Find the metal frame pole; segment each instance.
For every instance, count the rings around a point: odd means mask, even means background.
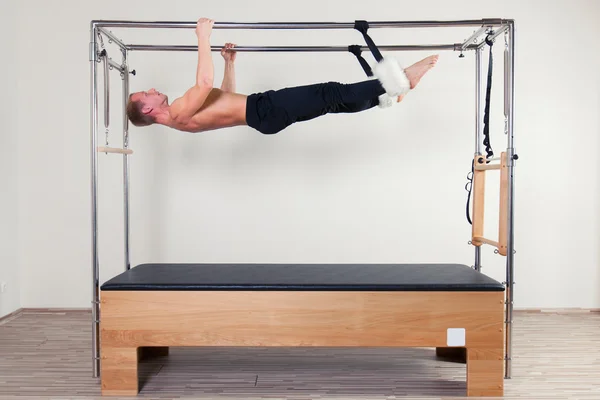
[[[93,375],[97,378],[100,374],[100,340],[99,329],[100,317],[99,296],[98,215],[97,199],[98,179],[98,158],[97,154],[98,112],[97,72],[98,52],[97,37],[99,31],[121,47],[123,54],[123,64],[120,68],[112,61],[110,65],[123,73],[123,99],[125,107],[128,99],[129,91],[127,56],[127,50],[180,51],[196,51],[198,46],[172,46],[126,45],[103,28],[110,27],[141,28],[194,28],[197,22],[92,21],[90,32],[90,49],[91,141],[91,196],[92,214],[91,218],[92,240],[92,289],[93,293],[92,322]],[[512,336],[514,295],[513,291],[514,261],[514,165],[516,158],[514,150],[514,69],[515,29],[513,20],[490,19],[486,20],[440,21],[409,21],[369,22],[371,28],[399,28],[461,26],[504,25],[504,27],[496,32],[494,38],[506,30],[509,41],[506,51],[505,75],[506,79],[505,94],[505,112],[507,123],[508,145],[507,149],[508,169],[508,201],[506,283],[506,331],[505,378],[510,378],[512,374]],[[476,100],[477,104],[477,131],[476,152],[481,155],[481,51],[484,44],[472,45],[468,43],[473,40],[473,35],[467,42],[447,45],[399,46],[379,46],[383,50],[460,50],[476,48],[477,84]],[[214,28],[237,29],[354,29],[354,23],[334,23],[320,22],[318,23],[216,23]],[[130,269],[129,216],[129,158],[125,153],[123,166],[124,182],[125,242],[125,268]],[[309,51],[313,52],[338,51],[348,51],[346,46],[306,46],[302,47],[240,47],[237,51]],[[128,122],[125,109],[124,114],[123,136],[125,149],[129,147]],[[476,247],[475,261],[476,269],[481,269],[481,248]],[[215,46],[213,50],[221,50]]]
[[[507,152],[508,170],[508,195],[507,248],[506,271],[506,333],[505,378],[511,378],[512,374],[512,343],[513,333],[514,277],[514,166],[516,158],[514,146],[514,88],[515,30],[514,21],[509,21],[508,44],[506,51],[506,61],[505,66],[506,76],[506,85],[505,96],[508,142]]]
[[[476,92],[475,96],[476,110],[476,116],[475,155],[481,155],[482,139],[482,104],[481,100],[482,86],[482,55],[483,49],[478,47],[475,51],[476,77]],[[481,271],[481,246],[475,246],[475,260],[474,267],[476,271]]]
[[[125,270],[131,269],[130,252],[130,198],[129,194],[130,180],[130,171],[129,154],[123,154],[123,169],[124,201],[124,252]],[[129,122],[126,111],[129,94],[129,79],[128,52],[124,48],[123,53],[123,63],[122,67],[123,71],[123,149],[129,149]]]
[[[123,67],[115,62],[115,61],[109,58],[108,60],[109,66],[115,69],[121,73],[123,73]]]
[[[348,46],[236,46],[236,52],[348,52]],[[378,46],[379,51],[413,51],[426,50],[430,51],[441,50],[459,51],[463,47],[460,42],[455,44],[414,45],[386,45]],[[149,45],[129,44],[127,46],[128,50],[137,51],[189,51],[194,52],[198,51],[198,45]],[[221,51],[222,46],[211,46],[211,51]],[[366,51],[370,48],[362,45],[361,50]],[[471,45],[466,47],[469,49],[476,48],[476,45]]]
[[[213,24],[213,29],[354,29],[354,22],[254,22],[250,23],[226,22],[217,22]],[[483,25],[499,26],[507,22],[503,19],[478,19],[480,20],[422,21],[369,21],[369,28],[418,28],[441,27],[479,27]],[[142,21],[120,20],[97,20],[96,23],[103,28],[196,28],[198,21]]]
[[[92,337],[93,367],[93,376],[98,377],[100,373],[100,346],[99,323],[100,316],[99,299],[99,284],[98,231],[97,216],[98,212],[97,201],[98,173],[98,159],[96,150],[97,144],[98,118],[97,68],[98,51],[96,38],[97,36],[97,29],[94,23],[91,24],[90,59],[90,64],[91,86],[90,90],[91,100],[91,192],[92,217],[91,219],[92,237]]]

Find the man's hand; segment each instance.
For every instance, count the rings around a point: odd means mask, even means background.
[[[234,50],[235,44],[230,43],[226,43],[224,47],[221,50],[221,54],[225,61],[224,76],[223,81],[221,87],[222,90],[228,92],[235,92],[236,89],[235,84],[235,60],[237,52]]]
[[[198,64],[196,74],[196,84],[192,87],[181,97],[177,99],[171,104],[170,111],[171,118],[181,124],[187,124],[194,116],[202,106],[213,88],[213,67],[210,42],[210,36],[214,22],[213,20],[206,18],[200,18],[197,23],[196,30],[196,34],[198,37]]]
[[[201,18],[197,21],[196,32],[198,38],[209,38],[214,24],[214,20],[206,18]]]
[[[234,50],[235,44],[230,43],[226,43],[224,47],[222,48],[221,53],[222,56],[226,62],[233,62],[235,61],[237,52]]]

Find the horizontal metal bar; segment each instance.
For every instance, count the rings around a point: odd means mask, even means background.
[[[102,28],[98,28],[98,31],[104,35],[113,42],[117,44],[121,49],[126,49],[126,47],[124,43],[113,34],[110,32]]]
[[[109,61],[109,65],[115,69],[122,73],[124,72],[124,68],[113,60],[109,58],[108,61]]]
[[[212,29],[354,29],[354,22],[347,22],[343,23],[337,22],[255,22],[251,23],[231,22],[215,22]],[[488,25],[499,26],[505,23],[506,20],[500,19],[481,19],[479,20],[428,21],[369,21],[369,28],[410,28],[476,26]],[[194,21],[136,21],[114,20],[95,20],[91,22],[99,27],[140,28],[195,28],[198,22]]]
[[[348,52],[348,46],[236,46],[235,50],[241,52]],[[441,50],[450,50],[455,51],[461,49],[461,43],[456,44],[440,45],[390,45],[378,46],[379,50],[384,51],[394,51]],[[134,51],[197,51],[199,47],[188,45],[142,45],[128,44],[128,49]],[[211,51],[221,51],[222,46],[211,46]],[[363,51],[369,50],[367,46],[362,46]]]

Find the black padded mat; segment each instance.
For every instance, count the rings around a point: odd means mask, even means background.
[[[193,291],[208,290],[273,290],[308,291],[504,291],[504,286],[495,280],[465,265],[455,264],[142,264],[116,276],[102,285],[100,290],[128,290],[132,291],[159,290]]]

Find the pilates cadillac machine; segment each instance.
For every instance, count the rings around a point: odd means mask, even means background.
[[[475,251],[474,266],[451,264],[349,264],[272,265],[266,264],[144,264],[131,268],[130,252],[129,185],[130,148],[127,115],[123,114],[123,147],[110,147],[108,141],[109,111],[109,70],[119,71],[122,79],[124,110],[129,96],[129,75],[128,54],[132,51],[197,51],[197,46],[126,44],[112,32],[112,28],[135,29],[194,29],[196,22],[94,20],[90,28],[91,120],[92,284],[93,291],[92,324],[93,377],[101,377],[102,395],[136,395],[138,391],[138,362],[143,357],[168,354],[168,348],[176,346],[340,346],[435,347],[438,355],[457,354],[463,357],[467,370],[466,395],[471,396],[503,396],[504,380],[511,377],[514,253],[514,166],[517,158],[514,147],[514,66],[515,22],[506,18],[456,21],[404,21],[368,22],[368,28],[414,28],[457,27],[474,28],[472,35],[460,43],[428,45],[384,45],[377,48],[382,51],[444,50],[475,54],[475,151],[467,190],[473,197],[471,221],[467,202],[467,216],[472,226],[471,243]],[[100,153],[123,154],[125,271],[100,286],[98,247],[98,157]],[[491,45],[500,35],[504,35],[504,111],[507,148],[496,158],[489,145],[489,96],[482,114],[482,56],[484,48]],[[500,172],[500,204],[498,239],[483,237],[485,176],[492,169]],[[216,22],[213,29],[356,29],[356,23],[309,22],[273,23],[228,23]],[[506,282],[498,282],[481,273],[481,248],[484,244],[496,247],[495,252],[506,259]],[[350,46],[307,46],[299,47],[237,46],[238,52],[346,52]],[[104,120],[107,138],[104,146],[98,146],[98,70],[101,63],[104,68]],[[121,64],[109,57],[103,40],[118,46],[122,57]],[[356,51],[364,48],[354,44],[354,53],[368,72]],[[219,51],[221,46],[213,46],[212,51]],[[364,34],[370,49],[369,37]]]

